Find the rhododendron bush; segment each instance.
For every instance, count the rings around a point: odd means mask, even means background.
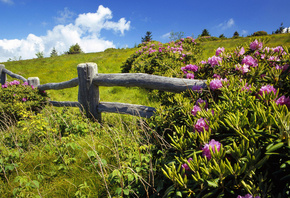
[[[290,115],[289,111],[290,105],[290,68],[289,53],[287,49],[282,47],[271,48],[265,47],[262,42],[255,40],[247,46],[238,47],[232,52],[227,52],[223,47],[218,48],[216,55],[198,63],[191,63],[181,67],[184,77],[198,79],[207,79],[208,89],[202,89],[198,87],[193,87],[191,99],[180,98],[180,105],[184,111],[184,117],[180,117],[184,122],[177,123],[171,133],[164,134],[164,131],[157,131],[167,141],[168,145],[155,142],[158,148],[162,151],[162,155],[156,155],[156,159],[159,163],[165,177],[160,192],[168,197],[290,197]],[[158,118],[153,118],[150,126],[162,125],[169,115],[161,114]]]

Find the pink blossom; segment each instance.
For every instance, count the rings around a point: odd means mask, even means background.
[[[238,55],[238,56],[242,56],[245,52],[245,51],[244,47],[242,47]]]
[[[206,64],[207,62],[203,60],[202,59],[201,64]]]
[[[194,74],[192,73],[188,73],[187,75],[187,79],[194,79]]]
[[[249,73],[249,65],[243,64],[242,67],[239,63],[237,66],[236,64],[236,70],[241,71],[242,71],[243,74],[247,73],[248,71]]]
[[[218,152],[219,150],[220,152],[221,143],[212,139],[207,145],[206,143],[202,149],[203,151],[203,156],[206,156],[209,161],[211,159],[211,155],[210,150],[211,149],[214,154],[215,152],[215,146]]]
[[[207,130],[205,131],[209,130],[209,126],[207,124],[205,119],[201,118],[199,119],[198,119],[194,127],[195,127],[195,130],[199,132],[203,132],[203,130]]]
[[[237,198],[260,198],[260,196],[256,196],[254,197],[250,194],[246,194],[245,196],[238,195],[238,197]]]
[[[270,94],[272,91],[275,95],[277,91],[276,90],[272,85],[264,85],[266,86],[262,86],[259,91],[259,95],[263,96],[264,91],[265,93],[266,94]]]
[[[289,96],[287,97],[283,95],[284,96],[282,96],[276,100],[276,104],[279,105],[286,105],[289,109],[290,107],[290,100]]]
[[[249,85],[248,87],[247,82],[244,87],[243,86],[241,90],[244,91],[244,90],[249,91],[251,87],[251,85]]]
[[[200,98],[196,101],[196,105],[197,105],[199,106],[203,104],[204,106],[204,108],[208,108],[208,104],[207,100],[203,100]]]
[[[1,88],[7,88],[8,87],[7,84],[5,84],[1,86],[3,87]]]
[[[242,61],[241,64],[244,64],[254,67],[258,66],[258,61],[251,56],[249,55],[247,56],[245,56]]]
[[[217,65],[220,65],[221,61],[222,63],[222,58],[220,57],[214,56],[209,58],[208,59],[208,64],[209,64],[213,67]]]
[[[253,41],[250,45],[250,49],[254,51],[255,50],[261,50],[263,46],[263,44],[262,43],[257,41],[256,39],[255,41]]]
[[[215,75],[214,73],[213,78],[217,78],[220,79],[221,78],[220,75],[216,74]]]
[[[24,86],[28,85],[28,82],[27,81],[22,84]]]
[[[186,163],[185,163],[180,166],[184,169],[186,170],[184,171],[190,171],[191,170]],[[192,160],[192,158],[190,158],[186,161],[188,161],[189,164]]]
[[[198,85],[193,85],[192,90],[198,92],[202,92],[202,87]]]
[[[284,51],[283,47],[282,46],[278,46],[274,48],[273,47],[273,51],[277,53],[281,53],[281,55]],[[285,52],[285,54],[286,54],[286,53]]]
[[[25,102],[27,101],[27,98],[22,98],[22,101]]]
[[[187,66],[186,64],[185,69],[193,72],[197,72],[198,70],[198,66],[190,64],[188,65]]]
[[[219,79],[213,79],[210,83],[210,89],[214,91],[215,90],[220,88],[224,85],[222,85],[222,81]]]
[[[196,116],[197,112],[201,111],[201,109],[198,105],[194,105],[193,109],[191,111],[192,115],[195,116]]]
[[[218,56],[224,52],[225,51],[224,47],[221,48],[220,46],[216,51],[216,56]]]

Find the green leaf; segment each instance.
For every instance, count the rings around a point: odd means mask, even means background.
[[[266,154],[268,154],[282,147],[284,144],[285,143],[281,142],[280,143],[273,145],[268,148],[267,149]]]
[[[129,189],[124,189],[123,191],[124,195],[129,195],[130,191]]]

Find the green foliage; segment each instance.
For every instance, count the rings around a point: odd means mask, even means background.
[[[38,52],[35,54],[37,57],[38,58],[44,58],[44,53],[42,52]]]
[[[69,51],[68,50],[67,54],[79,54],[84,52],[82,51],[80,46],[77,42],[75,45],[70,46]]]
[[[174,41],[178,40],[182,38],[184,38],[184,32],[175,32],[171,31],[170,34],[169,39],[171,40],[169,41]]]
[[[233,35],[233,38],[238,38],[240,36],[238,32],[236,30]]]
[[[259,31],[255,32],[251,35],[254,36],[264,36],[268,35],[267,32],[263,31]]]

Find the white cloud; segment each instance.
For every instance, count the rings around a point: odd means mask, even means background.
[[[286,28],[285,27],[282,31],[282,33],[290,33],[290,27]]]
[[[122,18],[117,22],[111,21],[112,17],[112,13],[111,10],[100,5],[96,13],[89,13],[81,14],[76,18],[74,22],[66,25],[61,24],[56,26],[51,30],[48,30],[46,35],[42,36],[37,36],[33,34],[29,34],[26,39],[0,40],[0,61],[4,62],[13,57],[22,57],[22,59],[27,59],[36,58],[36,52],[44,52],[44,56],[48,57],[54,47],[58,53],[62,53],[68,50],[71,45],[78,43],[84,52],[96,52],[105,50],[107,48],[114,48],[115,46],[113,42],[101,38],[100,35],[102,29],[111,30],[118,32],[122,35],[130,29],[130,22]]]
[[[247,30],[242,30],[242,31],[241,35],[244,36],[245,36],[249,33],[248,32]]]
[[[61,16],[55,17],[56,22],[59,24],[64,24],[70,22],[71,22],[72,18],[74,17],[75,13],[71,11],[66,7],[65,7],[63,11],[59,11],[58,14]]]
[[[15,3],[11,0],[0,0],[2,2],[8,4],[13,4]]]
[[[169,32],[167,33],[162,35],[161,38],[165,39],[169,39],[169,38],[171,34],[171,32]]]
[[[236,23],[234,21],[231,17],[229,20],[219,24],[217,27],[222,29],[223,30],[227,29],[231,27]]]

